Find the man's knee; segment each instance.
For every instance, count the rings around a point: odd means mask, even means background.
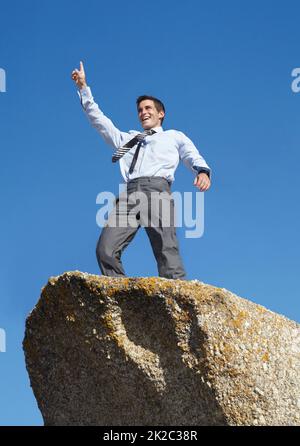
[[[102,236],[100,236],[96,246],[96,256],[99,262],[103,263],[103,262],[107,263],[108,262],[113,258],[113,254],[112,251],[107,244]]]

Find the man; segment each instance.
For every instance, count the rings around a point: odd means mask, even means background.
[[[104,115],[94,100],[90,88],[87,84],[83,63],[80,61],[80,69],[73,70],[72,77],[78,88],[82,106],[90,122],[96,129],[108,144],[116,149],[112,158],[113,162],[119,161],[121,173],[127,185],[125,197],[119,196],[97,243],[96,253],[98,264],[103,275],[118,277],[124,277],[125,275],[121,260],[121,254],[131,241],[140,227],[144,226],[150,241],[157,263],[159,276],[174,279],[184,279],[186,275],[179,252],[174,219],[174,202],[171,196],[170,187],[174,179],[174,174],[180,159],[196,174],[194,184],[201,191],[207,191],[210,186],[210,169],[192,142],[184,133],[174,130],[163,130],[162,125],[165,114],[165,107],[160,100],[152,96],[140,96],[137,100],[137,109],[140,122],[145,132],[132,131],[122,132],[116,128],[110,119]],[[141,192],[148,198],[147,205],[134,215],[135,224],[116,225],[116,220],[121,218],[124,211],[123,205],[125,200],[126,217],[132,214],[136,203],[130,198]],[[169,224],[164,224],[161,207],[158,203],[158,197],[169,204]],[[156,217],[157,224],[152,224],[153,216]],[[148,218],[151,213],[150,224]],[[145,220],[149,224],[142,224]]]

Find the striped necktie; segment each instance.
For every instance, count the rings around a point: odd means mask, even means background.
[[[133,147],[138,143],[140,143],[139,144],[135,152],[135,155],[138,155],[139,150],[142,143],[145,137],[152,134],[156,133],[156,131],[152,129],[148,129],[150,130],[146,130],[142,133],[137,134],[137,135],[123,146],[117,149],[113,155],[112,158],[112,162],[116,162],[117,161],[121,158]]]

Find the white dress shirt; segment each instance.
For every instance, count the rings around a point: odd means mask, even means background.
[[[200,172],[205,172],[210,176],[211,170],[193,143],[183,132],[175,130],[164,130],[161,126],[153,128],[156,132],[155,134],[146,136],[142,143],[137,161],[133,172],[129,175],[129,169],[137,146],[132,147],[119,161],[120,168],[122,176],[125,182],[141,176],[158,176],[166,178],[171,184],[174,180],[174,174],[180,159],[182,160],[184,164],[196,174]],[[100,134],[107,144],[111,145],[115,149],[124,145],[136,135],[142,131],[131,130],[124,132],[117,129],[111,120],[102,112],[92,96],[91,90],[88,86],[78,91],[82,106],[91,124]]]

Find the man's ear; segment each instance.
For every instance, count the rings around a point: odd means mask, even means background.
[[[164,118],[165,114],[163,111],[160,111],[159,113],[159,117],[160,119]]]

